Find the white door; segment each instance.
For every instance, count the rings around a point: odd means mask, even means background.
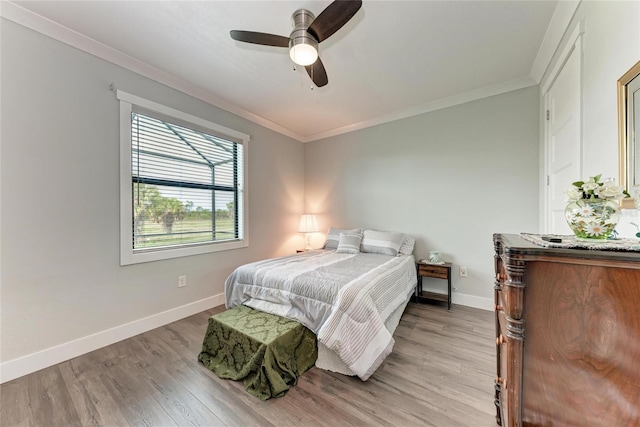
[[[547,211],[546,232],[554,234],[572,234],[571,230],[566,223],[564,211],[567,203],[565,193],[570,187],[572,183],[581,179],[581,149],[582,145],[581,124],[581,56],[580,37],[576,42],[566,58],[564,65],[557,71],[557,76],[545,95],[546,117],[545,126],[547,162]]]

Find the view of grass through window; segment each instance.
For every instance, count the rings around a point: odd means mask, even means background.
[[[216,209],[214,223],[212,210],[200,207],[194,208],[193,201],[182,202],[176,198],[161,196],[156,186],[134,183],[134,248],[143,248],[203,242],[214,240],[227,240],[235,237],[235,226],[233,201],[227,202],[226,209]]]

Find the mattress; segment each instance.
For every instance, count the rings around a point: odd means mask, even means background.
[[[229,277],[225,283],[226,306],[230,308],[241,304],[300,322],[317,335],[320,351],[327,355],[325,348],[335,354],[320,357],[319,367],[334,368],[335,355],[349,370],[339,367],[338,372],[354,374],[364,380],[370,376],[392,350],[394,342],[392,335],[401,314],[417,282],[413,255],[395,257],[371,253],[343,254],[332,251],[317,250],[294,255],[260,261],[239,267]]]

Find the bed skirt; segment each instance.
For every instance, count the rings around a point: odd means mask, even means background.
[[[242,380],[247,392],[263,400],[284,395],[292,385],[296,384],[298,377],[315,364],[317,357],[316,335],[298,322],[243,306],[239,306],[212,316],[209,320],[208,328],[204,337],[202,350],[198,358],[206,367],[223,379]]]

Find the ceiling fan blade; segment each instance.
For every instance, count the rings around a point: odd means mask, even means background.
[[[321,42],[329,37],[337,31],[351,19],[362,5],[362,0],[336,0],[324,9],[320,14],[310,25],[306,30],[319,42]]]
[[[305,67],[308,74],[314,83],[318,87],[322,87],[328,84],[328,79],[327,74],[322,62],[319,57],[315,63]]]
[[[231,38],[238,41],[262,45],[281,47],[289,47],[289,38],[282,36],[272,34],[248,31],[231,30],[230,33]]]

